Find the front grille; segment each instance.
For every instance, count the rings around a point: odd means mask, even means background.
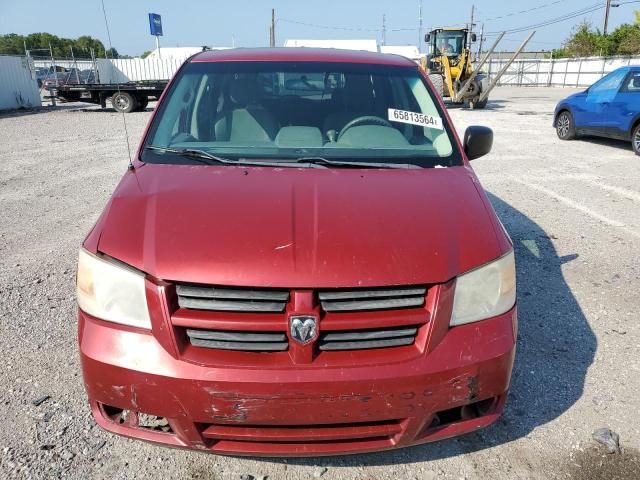
[[[289,297],[289,290],[257,289],[188,285],[177,284],[178,305],[182,308],[215,311],[242,312],[283,312]]]
[[[319,343],[319,349],[323,351],[355,350],[384,348],[413,345],[417,331],[417,327],[408,327],[404,328],[365,330],[343,331],[327,332],[321,333]]]
[[[216,349],[256,352],[271,352],[287,350],[288,344],[287,338],[284,333],[274,332],[240,332],[192,329],[185,329],[190,342],[192,346]]]
[[[327,312],[338,312],[372,310],[395,309],[420,307],[424,305],[426,287],[398,287],[396,288],[364,289],[348,290],[327,290],[318,292],[318,297],[321,303],[323,310]]]

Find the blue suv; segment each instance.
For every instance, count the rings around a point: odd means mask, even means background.
[[[554,124],[558,137],[563,140],[571,140],[580,135],[588,135],[605,137],[631,141],[635,153],[640,155],[640,66],[629,66],[620,68],[608,74],[583,92],[576,93],[560,101],[555,109]]]

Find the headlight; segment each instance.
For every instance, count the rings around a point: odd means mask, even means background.
[[[465,324],[489,318],[505,313],[514,306],[516,298],[516,281],[514,252],[512,251],[497,260],[459,276],[456,281],[453,309],[450,325],[453,326]]]
[[[143,274],[131,268],[99,258],[81,249],[79,255],[77,278],[77,298],[79,307],[88,314],[103,320],[141,328],[152,329],[145,294],[145,279]]]

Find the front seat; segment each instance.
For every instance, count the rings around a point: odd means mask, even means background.
[[[216,141],[229,141],[233,143],[247,144],[267,142],[273,141],[279,129],[277,121],[258,101],[257,85],[254,78],[242,77],[232,80],[229,86],[227,102],[231,104],[222,111],[214,125]]]

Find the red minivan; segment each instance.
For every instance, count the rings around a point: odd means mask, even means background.
[[[80,250],[77,281],[81,362],[90,405],[97,423],[108,431],[157,443],[224,454],[263,456],[311,456],[375,451],[423,443],[474,431],[497,420],[505,405],[514,358],[517,327],[514,248],[468,162],[490,151],[493,133],[485,127],[469,127],[461,144],[441,100],[417,65],[399,56],[339,50],[272,48],[201,52],[186,61],[165,91],[145,133],[136,156]]]

